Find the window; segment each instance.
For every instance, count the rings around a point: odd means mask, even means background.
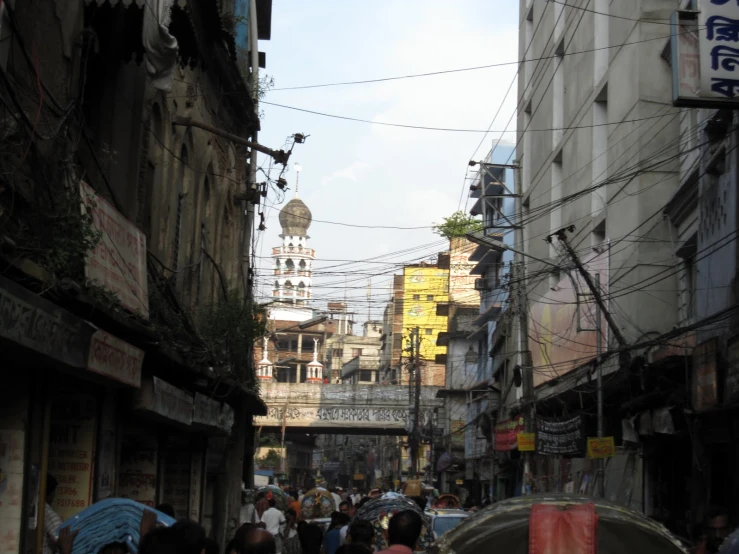
[[[431,328],[426,328],[425,330],[425,334],[428,335],[432,335],[433,333],[433,329]]]
[[[352,351],[352,357],[358,357],[362,355],[362,349],[360,348],[353,348]]]
[[[434,301],[434,295],[427,295],[426,298],[427,301],[432,302]]]
[[[359,379],[360,382],[371,382],[373,381],[372,376],[373,371],[367,370],[360,370],[360,374]]]
[[[420,295],[416,294],[417,295],[413,295],[413,300],[420,300]]]
[[[343,349],[333,349],[332,354],[332,356],[338,358],[342,358],[343,356]]]

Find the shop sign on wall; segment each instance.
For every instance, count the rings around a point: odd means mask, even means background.
[[[56,478],[58,485],[52,506],[63,520],[67,520],[92,503],[96,426],[96,401],[93,396],[66,392],[56,396],[52,406],[51,422],[49,441],[49,473]]]
[[[87,366],[88,370],[110,378],[124,384],[137,388],[141,387],[141,373],[144,355],[143,351],[112,335],[101,330],[97,330],[93,335],[90,344]]]
[[[157,451],[157,439],[155,435],[147,433],[144,429],[127,429],[122,435],[118,487],[118,496],[131,499],[152,507],[155,506],[156,497]]]
[[[134,400],[134,409],[150,411],[168,419],[190,426],[193,420],[194,402],[193,396],[182,390],[154,376],[152,379],[142,382],[141,390],[136,392]]]
[[[0,554],[17,554],[20,550],[20,536],[23,516],[22,507],[24,472],[24,462],[25,435],[22,430],[1,429],[0,434]]]

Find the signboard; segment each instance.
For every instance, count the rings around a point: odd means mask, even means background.
[[[524,418],[521,416],[515,419],[502,421],[496,424],[494,428],[495,443],[494,447],[495,451],[511,451],[517,449],[517,436],[524,431]]]
[[[615,455],[615,446],[614,437],[595,438],[587,438],[587,457],[591,459],[601,459],[610,457]]]
[[[541,454],[554,455],[577,455],[583,452],[585,445],[585,438],[582,419],[580,415],[568,418],[545,418],[536,416],[536,451]]]
[[[692,401],[694,410],[701,411],[715,407],[718,403],[717,350],[718,342],[718,338],[712,338],[696,346],[693,351],[693,363],[691,388],[692,392]]]
[[[139,313],[144,318],[149,318],[146,254],[146,237],[139,229],[119,213],[112,204],[96,193],[87,183],[81,182],[81,197],[86,210],[91,214],[94,228],[102,233],[101,239],[88,257],[85,269],[85,276],[89,279],[113,292],[124,307],[133,312]]]
[[[456,479],[455,482],[456,485],[462,485],[464,484],[464,480],[462,479]]]
[[[580,326],[574,324],[579,312],[581,324],[587,324],[587,329],[595,329],[597,325],[594,316],[593,304],[577,293],[589,290],[588,286],[576,271],[565,276],[537,302],[531,303],[531,316],[529,320],[529,348],[532,354],[532,364],[537,369],[534,375],[534,385],[538,386],[553,379],[559,378],[578,367],[585,365],[597,356],[598,348],[597,342],[598,334]],[[604,295],[608,295],[608,284],[609,250],[605,249],[602,253],[594,253],[583,257],[583,264],[589,273],[600,275],[601,289]],[[607,331],[607,323],[603,317],[601,328]]]
[[[194,407],[194,398],[184,391],[154,376],[151,380],[143,381],[141,390],[136,393],[134,401],[134,409],[150,411],[168,419],[190,426],[192,424]]]
[[[203,394],[196,393],[194,397],[194,406],[193,410],[192,423],[210,427],[222,428],[223,423],[222,419],[222,407],[221,403]]]
[[[265,475],[256,475],[255,473],[254,478],[254,483],[256,487],[261,487],[269,485],[269,476]]]
[[[365,475],[360,473],[357,473],[353,475],[353,480],[357,481],[361,481],[365,480]]]
[[[164,459],[162,475],[163,484],[162,491],[162,502],[171,504],[175,511],[175,519],[189,518],[189,511],[191,472],[191,453],[188,446],[184,445],[168,446]]]
[[[522,452],[532,452],[536,450],[535,445],[535,441],[536,437],[535,433],[521,433],[517,435],[517,442],[518,450]]]
[[[204,459],[204,455],[202,451],[193,452],[191,460],[190,483],[189,520],[197,522],[200,521],[201,491],[202,487],[202,472]]]
[[[101,416],[99,426],[99,442],[97,448],[97,457],[95,471],[96,478],[95,497],[96,502],[112,495],[115,488],[116,442],[116,404],[113,400],[114,396],[107,393],[102,400]]]
[[[85,367],[86,362],[85,358],[89,334],[87,326],[83,324],[82,320],[6,278],[0,277],[0,336],[42,354],[73,367]]]
[[[348,423],[355,427],[360,427],[405,429],[406,422],[412,422],[413,418],[408,416],[412,411],[405,408],[358,407],[349,405],[303,406],[293,404],[287,407],[283,405],[277,406],[268,406],[268,415],[255,417],[255,425],[281,427],[283,423],[287,426],[314,427],[345,427]],[[429,426],[429,419],[434,426],[438,426],[438,416],[432,408],[421,410],[421,427]]]
[[[88,370],[110,378],[124,384],[137,388],[141,387],[141,374],[144,355],[143,351],[112,335],[101,330],[97,330],[92,336],[88,356],[87,366]]]
[[[69,519],[92,503],[93,481],[93,468],[95,456],[96,416],[96,402],[93,396],[68,392],[64,391],[56,396],[52,405],[51,423],[49,439],[49,473],[57,479],[58,485],[52,506],[63,520]]]
[[[700,69],[700,96],[710,98],[730,99],[739,95],[739,7],[736,1],[718,0],[702,0],[700,4],[699,22],[698,26]]]
[[[340,466],[340,462],[336,461],[331,461],[333,462],[323,462],[322,467],[322,471],[327,472],[335,472],[339,471]]]
[[[156,435],[150,434],[145,429],[129,429],[124,431],[121,441],[121,446],[119,476],[117,491],[118,496],[134,500],[151,507],[155,507],[156,495],[157,457],[158,456]]]
[[[0,429],[0,532],[0,554],[16,554],[21,552],[20,541],[23,513],[24,463],[25,435],[24,431],[15,429]]]
[[[677,106],[700,107],[736,107],[739,93],[739,5],[735,2],[726,0],[700,0],[700,12],[688,11],[679,11],[674,13],[671,19],[671,51],[673,74],[673,104]]]

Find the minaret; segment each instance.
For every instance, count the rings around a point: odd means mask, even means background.
[[[258,363],[257,368],[257,376],[259,380],[266,381],[270,381],[274,380],[273,370],[275,366],[268,360],[268,339],[266,335],[263,339],[263,356],[262,360]]]
[[[304,202],[298,198],[298,180],[296,179],[296,196],[283,207],[279,215],[279,219],[282,229],[282,245],[272,249],[274,282],[273,287],[273,301],[300,307],[309,307],[312,291],[312,271],[315,258],[315,251],[307,246],[309,238],[307,232],[312,220],[312,214]]]
[[[313,360],[307,366],[307,372],[306,383],[310,383],[319,384],[323,383],[323,365],[318,360],[318,339],[314,337],[314,347]]]

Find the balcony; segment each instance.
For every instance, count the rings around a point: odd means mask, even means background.
[[[272,255],[289,255],[311,257],[315,257],[315,251],[316,250],[300,246],[296,247],[283,246],[281,247],[272,247]]]

